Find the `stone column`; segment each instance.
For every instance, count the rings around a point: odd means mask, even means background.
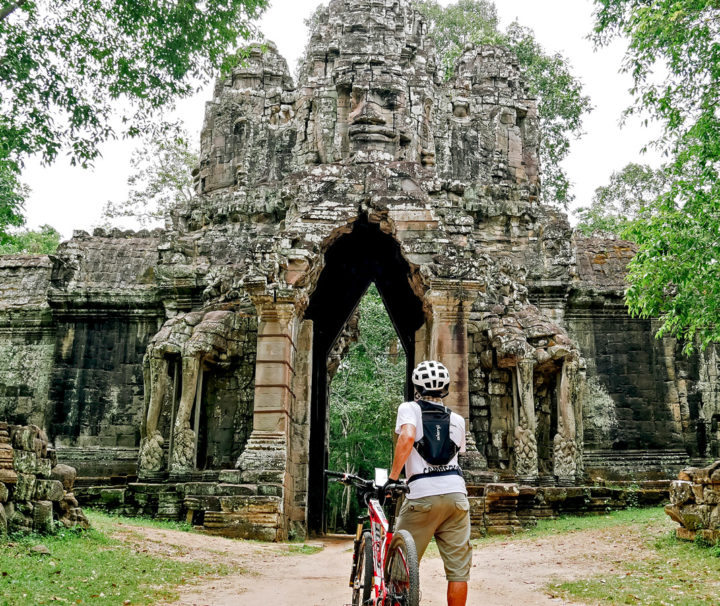
[[[294,497],[292,493],[293,482],[289,476],[289,443],[293,402],[295,398],[293,382],[298,330],[304,300],[300,300],[292,289],[269,292],[264,289],[251,293],[258,315],[257,357],[256,361],[253,429],[245,449],[236,463],[242,483],[257,484],[259,495],[265,495],[265,514],[260,524],[268,530],[274,529],[277,541],[286,538],[289,524],[288,517]],[[273,514],[268,513],[267,505],[273,505]]]
[[[533,376],[535,360],[531,358],[525,358],[520,360],[516,368],[516,375],[517,388],[513,390],[516,423],[514,435],[514,443],[516,474],[518,481],[532,484],[538,481],[538,458],[536,434],[536,425]]]
[[[434,282],[425,297],[432,311],[430,331],[418,331],[417,335],[423,339],[422,343],[416,341],[416,363],[422,362],[422,357],[417,357],[418,349],[423,349],[428,353],[427,357],[440,362],[446,366],[450,375],[450,389],[444,403],[465,420],[467,430],[466,443],[467,452],[462,456],[462,466],[469,481],[472,481],[475,472],[487,469],[487,463],[484,457],[477,449],[474,437],[469,430],[470,422],[468,355],[469,351],[468,324],[473,303],[482,285],[472,282],[449,282]]]
[[[577,380],[578,362],[566,358],[563,363],[560,381],[557,390],[557,404],[558,408],[557,421],[557,433],[554,438],[554,473],[560,485],[574,485],[577,473],[577,456],[578,452],[577,437],[577,429],[574,404],[573,400],[574,386]]]
[[[425,298],[432,311],[432,325],[429,337],[429,358],[439,361],[446,366],[450,374],[450,393],[444,401],[453,411],[463,416],[468,424],[469,417],[468,335],[467,330],[472,304],[477,295],[478,285],[453,282],[445,284],[434,283]]]

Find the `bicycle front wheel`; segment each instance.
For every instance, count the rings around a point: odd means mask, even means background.
[[[394,534],[389,547],[385,570],[385,581],[387,589],[388,601],[389,606],[419,606],[419,583],[418,560],[415,543],[410,533],[406,530],[400,530]]]
[[[353,580],[353,588],[352,605],[355,606],[367,605],[372,603],[371,596],[373,585],[373,575],[374,577],[373,564],[372,542],[370,532],[364,532],[357,556],[357,560],[355,572],[355,577]]]

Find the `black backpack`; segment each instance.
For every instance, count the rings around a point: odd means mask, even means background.
[[[424,460],[433,466],[442,465],[447,465],[459,451],[459,447],[450,439],[450,426],[451,412],[447,407],[440,405],[435,405],[418,399],[417,404],[421,407],[423,430],[423,438],[415,442],[414,447]]]

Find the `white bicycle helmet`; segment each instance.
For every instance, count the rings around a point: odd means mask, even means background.
[[[450,377],[447,368],[442,364],[436,361],[424,361],[419,364],[412,373],[412,381],[415,386],[425,391],[440,391],[446,388],[450,382]]]

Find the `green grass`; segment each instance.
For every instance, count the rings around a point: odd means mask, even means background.
[[[138,552],[108,535],[107,529],[99,528],[83,532],[65,530],[51,536],[32,535],[15,539],[0,546],[0,606],[18,606],[42,604],[75,604],[118,605],[128,600],[132,604],[152,604],[161,599],[172,599],[176,597],[175,587],[187,583],[191,583],[199,577],[220,576],[230,573],[229,568],[221,564],[201,562],[182,562]],[[30,547],[41,543],[49,549],[51,555],[39,555],[31,552]],[[100,518],[96,514],[90,514],[94,521]]]
[[[94,527],[106,528],[116,525],[130,525],[169,530],[184,531],[188,532],[193,530],[193,526],[186,522],[167,520],[163,520],[145,517],[130,517],[113,514],[102,510],[96,510],[84,508],[84,512]]]
[[[543,536],[606,528],[623,525],[660,523],[668,518],[661,507],[653,507],[651,508],[634,508],[610,512],[600,515],[566,515],[553,520],[539,520],[535,527],[531,527],[512,535],[491,535],[471,540],[474,547],[481,547],[487,544],[501,541],[520,540],[531,538],[538,538]]]
[[[649,524],[666,520],[667,516],[661,507],[653,507],[649,508],[634,508],[616,511],[601,515],[571,516],[563,516],[554,520],[540,520],[536,527],[531,528],[519,537],[528,536],[541,536],[546,535],[606,528],[620,525]]]
[[[720,548],[704,546],[676,539],[673,531],[654,539],[650,531],[644,545],[642,541],[638,546],[647,550],[637,561],[630,560],[617,563],[615,573],[600,575],[587,579],[552,584],[548,587],[552,594],[568,598],[574,598],[601,604],[630,604],[648,606],[685,606],[709,604],[717,604],[720,591]],[[648,522],[648,530],[652,530],[654,523],[659,521],[649,515],[644,521]],[[655,523],[654,528],[658,529],[659,525]]]
[[[306,544],[298,544],[292,543],[287,546],[287,550],[280,551],[282,555],[311,555],[322,551],[323,547],[322,545]]]

